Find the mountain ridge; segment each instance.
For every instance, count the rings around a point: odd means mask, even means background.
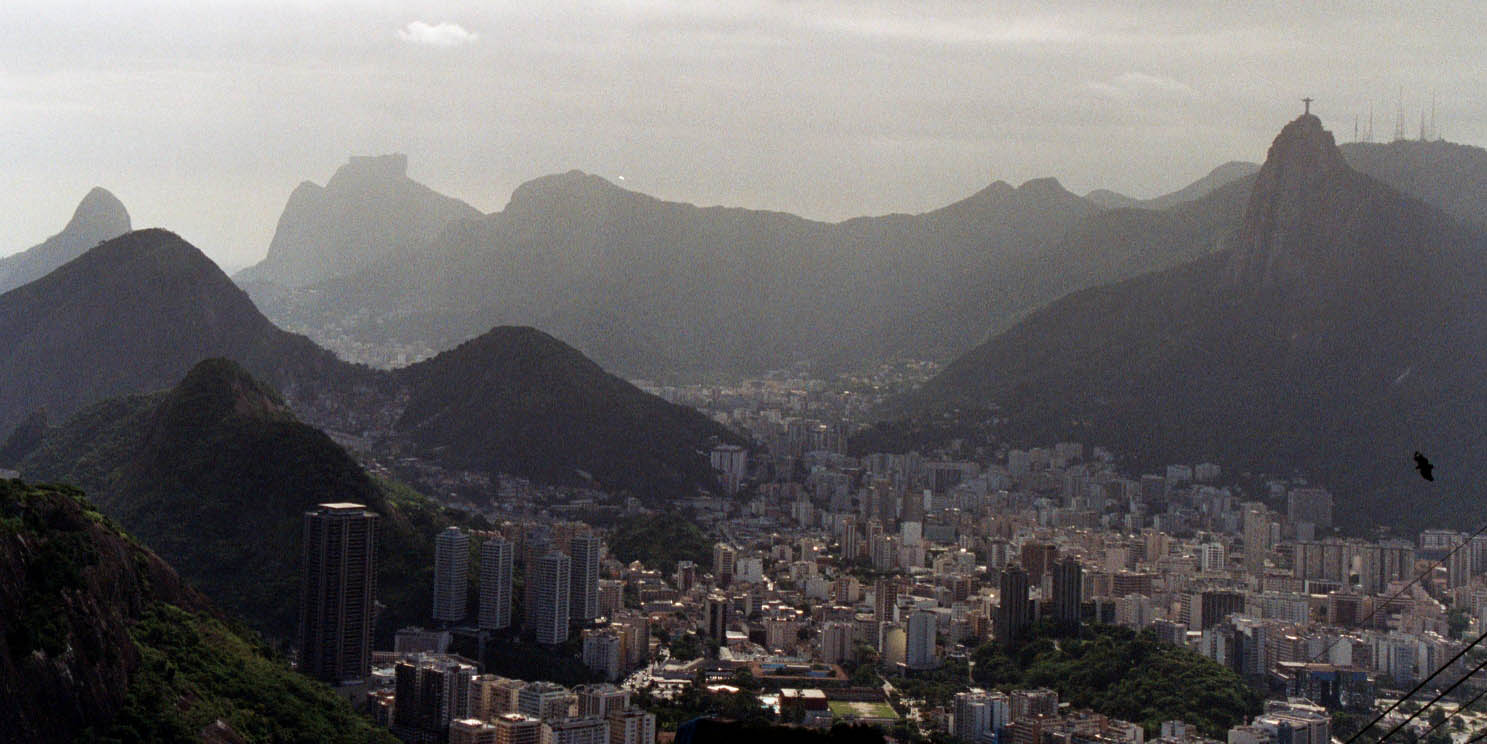
[[[1127,453],[1139,468],[1201,459],[1232,464],[1235,469],[1286,474],[1294,467],[1350,496],[1349,522],[1388,522],[1386,491],[1412,488],[1409,470],[1392,464],[1415,449],[1450,453],[1461,463],[1482,462],[1487,453],[1470,433],[1484,406],[1474,391],[1487,379],[1487,369],[1451,349],[1478,348],[1487,338],[1475,320],[1487,307],[1487,277],[1481,266],[1487,236],[1467,230],[1441,211],[1350,168],[1316,117],[1303,117],[1282,128],[1253,187],[1241,226],[1224,240],[1223,249],[1177,267],[1077,292],[1029,315],[1027,319],[952,363],[908,404],[907,411],[996,408],[1011,422],[1001,434],[1022,442],[1074,437]],[[1450,510],[1464,494],[1454,493],[1433,501],[1412,518]]]
[[[594,174],[571,171],[539,177],[519,186],[503,211],[451,226],[428,246],[401,253],[363,271],[315,285],[302,292],[273,293],[249,287],[276,321],[320,339],[354,358],[389,366],[401,356],[425,357],[457,345],[494,325],[532,325],[562,338],[607,368],[628,376],[708,375],[758,371],[800,361],[842,366],[898,356],[943,357],[982,340],[970,320],[1017,315],[1070,289],[1048,271],[1016,287],[997,282],[999,273],[1056,243],[1070,228],[1102,209],[1065,189],[1054,179],[1033,179],[1015,188],[999,181],[945,207],[914,215],[885,215],[825,224],[785,213],[669,202],[622,188]],[[1118,277],[1154,267],[1145,261],[1101,264]],[[1171,262],[1151,251],[1158,268]]]
[[[0,431],[8,451],[37,427],[15,427],[44,410],[42,421],[63,422],[76,413],[117,396],[148,394],[176,386],[203,358],[230,357],[282,396],[283,406],[310,425],[368,440],[378,457],[401,458],[409,447],[419,448],[432,464],[448,467],[441,449],[421,446],[460,424],[471,409],[501,416],[514,430],[539,424],[521,417],[540,415],[549,449],[535,450],[518,441],[492,435],[476,438],[488,450],[462,443],[460,468],[540,479],[583,469],[604,483],[651,495],[686,495],[717,486],[702,447],[733,435],[694,412],[662,401],[603,371],[570,346],[539,332],[499,327],[485,332],[463,352],[425,363],[430,373],[376,371],[343,362],[305,338],[278,329],[257,311],[249,297],[193,246],[166,230],[143,230],[104,243],[46,277],[0,297],[0,344],[16,352],[0,359]],[[461,407],[430,413],[437,421],[414,427],[407,402],[462,397]],[[505,362],[523,355],[549,360],[546,382],[499,378],[525,372]],[[261,397],[248,408],[272,413],[279,405]],[[438,374],[438,369],[463,369],[469,375]],[[632,469],[630,462],[649,462],[650,471]],[[494,397],[519,392],[521,400]]]
[[[131,229],[130,218],[123,204],[109,191],[101,187],[94,187],[83,198],[62,230],[37,246],[0,258],[0,294],[40,278],[82,254],[99,242],[122,235]]]

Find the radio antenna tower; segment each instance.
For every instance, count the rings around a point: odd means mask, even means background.
[[[1436,122],[1436,93],[1432,91],[1432,98],[1430,118],[1430,138],[1434,141],[1440,141],[1441,139]]]
[[[1394,129],[1393,141],[1400,141],[1405,139],[1405,129],[1402,98],[1403,98],[1403,90],[1401,85],[1399,93],[1395,130]]]

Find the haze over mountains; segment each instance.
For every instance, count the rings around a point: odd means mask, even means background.
[[[1108,190],[1098,189],[1087,194],[1086,198],[1106,208],[1137,207],[1152,210],[1160,210],[1200,198],[1217,189],[1235,181],[1254,175],[1261,168],[1258,164],[1239,161],[1232,161],[1217,167],[1198,180],[1176,191],[1149,199],[1139,199]]]
[[[433,239],[444,226],[458,220],[480,218],[481,212],[462,201],[439,194],[407,177],[407,156],[394,154],[352,158],[322,187],[306,180],[293,191],[279,221],[265,260],[237,274],[240,282],[264,281],[290,288],[310,285],[329,278],[348,274],[398,252],[414,250]]]
[[[1356,526],[1389,521],[1394,500],[1418,487],[1407,460],[1413,450],[1449,453],[1459,478],[1416,507],[1418,519],[1445,518],[1468,497],[1463,477],[1486,460],[1478,426],[1487,414],[1487,366],[1479,352],[1486,342],[1487,239],[1482,232],[1351,167],[1317,118],[1308,114],[1288,124],[1277,137],[1253,187],[1240,227],[1219,251],[1178,267],[1076,293],[1032,314],[1028,319],[958,359],[924,387],[912,405],[918,412],[997,408],[1008,422],[1008,437],[1045,442],[1062,436],[1110,446],[1140,466],[1218,458],[1255,471],[1306,473],[1357,498],[1341,513]]]
[[[448,347],[493,324],[532,324],[572,343],[608,368],[633,376],[740,374],[802,361],[857,365],[895,356],[943,358],[981,340],[988,327],[1075,288],[1066,277],[1119,278],[1188,258],[1151,251],[1131,261],[1113,251],[1099,257],[1098,269],[1084,266],[1082,255],[1069,251],[1070,271],[1037,271],[1065,234],[1103,209],[1065,190],[1051,178],[1016,186],[1000,182],[948,207],[922,214],[860,218],[830,225],[786,214],[666,202],[621,188],[599,177],[575,171],[536,179],[517,189],[504,211],[477,220],[451,223],[432,243],[294,293],[246,283],[270,316],[356,358],[386,363],[385,353],[356,354],[357,349],[398,350],[417,356]]]
[[[66,226],[58,233],[37,246],[0,258],[0,294],[39,279],[62,265],[80,256],[100,242],[122,235],[131,229],[130,218],[124,206],[111,192],[96,186],[80,202]]]
[[[715,481],[701,448],[733,436],[695,411],[671,405],[605,373],[569,346],[532,329],[497,328],[485,337],[409,370],[381,372],[343,362],[303,337],[281,331],[259,313],[246,294],[197,249],[166,230],[136,231],[106,242],[40,280],[0,296],[0,346],[11,351],[0,359],[0,431],[7,435],[26,418],[42,410],[47,421],[60,422],[85,407],[111,397],[167,389],[204,358],[230,358],[281,393],[295,413],[313,425],[360,437],[382,454],[421,452],[429,465],[494,474],[509,473],[555,483],[594,484],[656,496],[688,494]],[[501,422],[508,432],[525,432],[532,441],[501,434],[448,442],[449,432],[484,426],[477,417]]]
[[[268,316],[353,360],[386,367],[448,349],[496,324],[532,325],[569,342],[607,368],[630,378],[693,379],[747,375],[802,362],[856,369],[893,358],[952,359],[1036,308],[1072,291],[1176,265],[1214,249],[1223,235],[1237,227],[1256,165],[1236,161],[1171,194],[1142,201],[1103,191],[1079,198],[1048,178],[1014,187],[1000,181],[955,204],[923,214],[862,217],[831,225],[785,214],[661,201],[578,171],[538,178],[518,188],[503,211],[475,219],[455,216],[399,249],[346,255],[333,278],[297,287],[238,276]],[[1487,221],[1483,150],[1444,143],[1398,143],[1387,145],[1350,144],[1343,150],[1365,170],[1468,221]],[[400,208],[388,202],[361,202],[334,178],[324,197],[338,205],[335,212],[292,201],[281,222],[328,245],[350,245]],[[400,168],[380,174],[389,184],[407,181]],[[1432,179],[1445,158],[1456,177]]]

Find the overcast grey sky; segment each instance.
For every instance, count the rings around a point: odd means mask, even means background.
[[[792,211],[820,219],[935,208],[1000,179],[1013,183],[1050,174],[1080,194],[1099,186],[1145,197],[1177,188],[1228,159],[1260,160],[1276,130],[1299,112],[1303,94],[1342,141],[1352,138],[1354,117],[1375,108],[1375,138],[1389,138],[1401,86],[1411,137],[1434,90],[1441,134],[1454,141],[1487,144],[1487,68],[1482,55],[1482,8],[1476,3],[1247,3],[773,2],[762,0],[445,2],[129,1],[4,0],[0,5],[0,192],[0,255],[30,246],[59,230],[88,187],[105,185],[127,205],[137,226],[171,227],[229,268],[261,258],[289,192],[303,179],[323,183],[350,154],[407,152],[412,177],[489,212],[501,208],[519,182],[576,167],[666,199]]]

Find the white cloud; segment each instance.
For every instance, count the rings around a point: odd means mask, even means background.
[[[1163,98],[1188,98],[1198,96],[1197,91],[1187,84],[1172,78],[1137,72],[1127,72],[1105,82],[1091,82],[1086,85],[1089,90],[1103,97],[1121,100],[1129,100]]]
[[[458,24],[450,22],[431,24],[421,21],[413,21],[397,31],[398,37],[405,42],[430,46],[447,47],[458,46],[476,41],[479,35],[466,29]]]

